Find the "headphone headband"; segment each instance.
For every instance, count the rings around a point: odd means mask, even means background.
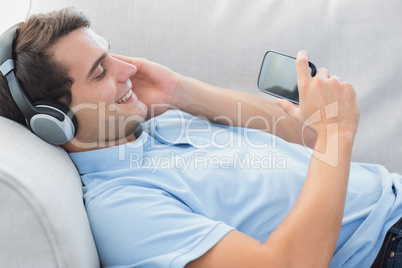
[[[20,23],[19,23],[15,25],[14,25],[7,30],[1,35],[0,42],[0,62],[1,64],[5,63],[8,59],[12,59],[12,46],[15,35],[17,30],[18,30]],[[3,75],[5,76],[4,72]]]
[[[0,72],[6,77],[12,97],[24,116],[28,126],[35,134],[44,140],[52,144],[59,145],[63,144],[71,140],[76,135],[78,124],[76,119],[72,112],[67,108],[61,108],[59,103],[56,105],[52,102],[48,102],[44,104],[36,105],[32,104],[23,90],[18,79],[14,73],[15,65],[12,58],[13,54],[12,51],[14,38],[20,24],[16,24],[10,28],[0,36]]]

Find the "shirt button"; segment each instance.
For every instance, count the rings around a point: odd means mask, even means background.
[[[393,258],[395,254],[396,253],[392,252],[390,254],[390,258]]]

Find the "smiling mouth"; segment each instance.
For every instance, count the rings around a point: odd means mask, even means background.
[[[125,95],[117,101],[118,104],[122,104],[128,101],[132,95],[133,93],[131,89],[127,92],[127,94]]]

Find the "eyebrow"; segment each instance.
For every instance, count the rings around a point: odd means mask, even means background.
[[[107,54],[105,53],[103,53],[94,63],[91,68],[87,76],[87,79],[89,79],[93,74],[101,62],[106,58]]]

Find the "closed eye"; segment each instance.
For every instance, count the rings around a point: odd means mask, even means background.
[[[99,75],[94,79],[100,80],[105,77],[106,73],[107,70],[103,68],[103,70],[100,75]]]

